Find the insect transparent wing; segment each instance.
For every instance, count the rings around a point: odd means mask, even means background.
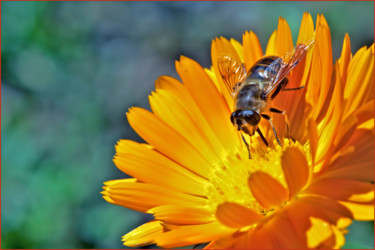
[[[243,64],[234,59],[229,56],[225,55],[218,58],[218,68],[223,80],[226,87],[230,94],[234,97],[235,94],[241,84],[246,78],[247,74],[245,68]]]
[[[279,58],[269,65],[265,71],[265,75],[267,76],[271,83],[265,92],[266,95],[269,95],[281,82],[298,64],[306,55],[312,47],[314,43],[314,39],[306,43],[301,43],[297,44],[295,48],[283,56]]]

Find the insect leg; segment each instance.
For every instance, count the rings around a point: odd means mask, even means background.
[[[242,133],[240,131],[240,134],[244,143],[245,143],[246,147],[247,147],[249,159],[251,159],[250,148],[249,150],[249,145],[246,141]]]
[[[301,87],[291,88],[285,88],[281,90],[283,91],[290,91],[299,90],[305,87],[303,86],[299,86]]]
[[[270,117],[268,115],[262,114],[261,115],[261,116],[269,121],[272,128],[277,141],[280,146],[281,146],[281,144],[279,140],[275,129],[272,122]]]
[[[277,87],[276,89],[271,96],[271,100],[272,100],[277,96],[279,92],[284,90],[286,88],[284,88],[288,83],[289,82],[288,78],[284,78]]]
[[[286,111],[277,110],[279,109],[273,108],[271,106],[270,111],[271,112],[281,114],[285,117],[284,118],[286,124],[288,135],[290,131],[289,121],[287,116],[285,112]]]
[[[259,128],[259,126],[256,130],[265,144],[267,147],[269,146],[267,141]]]

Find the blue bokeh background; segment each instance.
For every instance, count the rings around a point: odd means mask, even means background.
[[[232,37],[240,41],[245,30],[253,30],[258,36],[264,49],[272,32],[277,26],[278,17],[282,16],[288,21],[295,42],[304,10],[310,12],[315,20],[317,13],[323,13],[331,27],[334,59],[339,57],[344,36],[346,32],[350,35],[353,51],[373,43],[374,33],[374,2],[126,2],[1,2],[1,130],[1,248],[122,248],[121,236],[132,229],[150,219],[141,213],[106,203],[100,196],[103,181],[127,177],[112,164],[116,141],[123,138],[141,141],[140,137],[133,132],[126,120],[125,113],[130,106],[149,108],[147,96],[154,89],[154,81],[161,75],[177,76],[173,63],[181,55],[191,57],[205,67],[210,65],[210,41],[217,36]],[[347,248],[373,248],[373,222],[356,222],[349,229]]]

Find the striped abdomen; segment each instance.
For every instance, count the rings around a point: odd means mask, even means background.
[[[280,57],[272,56],[268,56],[262,58],[254,64],[254,66],[249,70],[248,74],[249,78],[255,78],[265,80],[272,79],[277,73],[277,69],[281,66],[277,65],[273,65],[277,67],[271,67],[274,69],[270,70],[269,66],[277,59]]]

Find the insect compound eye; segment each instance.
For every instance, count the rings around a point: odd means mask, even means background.
[[[250,125],[255,126],[260,122],[260,118],[261,118],[259,114],[256,112],[252,110],[247,110],[243,111],[243,116],[244,118]]]
[[[233,125],[235,125],[235,114],[236,116],[235,112],[233,112],[230,117],[230,119]]]
[[[242,110],[237,110],[232,113],[230,118],[233,125],[240,125],[243,123],[239,121],[242,119]]]

